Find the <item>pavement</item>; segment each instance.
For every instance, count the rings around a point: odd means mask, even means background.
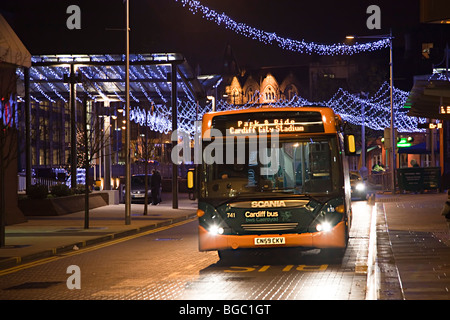
[[[368,200],[376,214],[376,253],[375,266],[368,272],[374,274],[377,282],[376,299],[387,300],[410,300],[423,299],[450,300],[450,236],[449,227],[441,212],[447,197],[447,193],[430,193],[428,194],[376,194]],[[133,204],[131,211],[131,225],[124,225],[124,205],[110,205],[90,210],[90,229],[84,229],[84,211],[60,216],[42,217],[29,217],[27,222],[6,227],[6,248],[0,248],[0,270],[10,268],[20,264],[112,240],[153,230],[195,217],[197,202],[188,199],[187,194],[179,194],[179,209],[172,209],[171,194],[163,194],[163,202],[156,206],[149,205],[148,216],[143,215],[143,206]]]
[[[374,211],[377,215],[376,236],[377,241],[376,272],[378,272],[378,299],[385,300],[450,300],[450,236],[449,227],[446,220],[441,214],[442,209],[447,198],[447,193],[431,193],[429,194],[406,194],[376,195]]]
[[[0,270],[9,268],[24,263],[60,254],[72,250],[77,250],[81,248],[156,229],[196,217],[197,201],[189,200],[187,193],[179,193],[178,209],[172,209],[172,193],[162,193],[162,203],[155,206],[148,204],[148,214],[143,216],[143,204],[131,204],[131,221],[130,225],[125,225],[125,208],[124,204],[104,206],[90,210],[89,223],[89,229],[84,229],[84,211],[58,216],[45,216],[27,217],[28,221],[23,223],[6,226],[6,246],[0,249]]]

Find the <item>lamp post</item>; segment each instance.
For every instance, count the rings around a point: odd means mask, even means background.
[[[390,30],[389,38],[390,42],[390,64],[389,62],[390,70],[390,107],[391,117],[390,121],[391,149],[391,179],[392,193],[395,194],[395,167],[396,163],[395,156],[395,148],[396,144],[394,128],[394,121],[393,98],[393,53],[392,30]]]
[[[126,122],[125,145],[126,152],[125,157],[125,225],[131,225],[131,167],[130,160],[131,162],[130,147],[130,116],[130,94],[129,71],[129,0],[126,0],[126,62],[125,71],[126,73],[125,77],[126,91],[126,103],[125,116]]]
[[[395,193],[395,168],[396,164],[395,155],[395,148],[396,144],[394,126],[394,120],[393,97],[393,41],[392,30],[390,30],[390,33],[385,35],[361,36],[353,36],[355,35],[346,36],[346,39],[389,39],[389,51],[390,49],[389,57],[390,79],[390,136],[391,140],[390,155],[390,160],[389,165],[391,173],[391,178],[390,176],[391,184],[391,188],[393,193]]]

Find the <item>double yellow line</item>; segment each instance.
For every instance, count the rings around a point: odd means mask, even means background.
[[[100,244],[87,247],[83,247],[78,250],[71,251],[60,254],[56,256],[53,256],[26,263],[0,271],[0,276],[10,274],[18,271],[27,269],[32,267],[37,266],[72,256],[96,250],[116,244],[137,238],[143,236],[163,231],[168,229],[186,224],[191,222],[197,220],[197,217],[193,218],[169,225],[143,232],[128,236],[113,240],[108,241]]]

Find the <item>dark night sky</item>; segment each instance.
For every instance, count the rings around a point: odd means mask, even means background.
[[[419,22],[419,0],[320,0],[308,1],[302,0],[204,0],[200,2],[219,12],[224,12],[237,21],[293,39],[329,43],[343,42],[346,34],[376,35],[388,33],[391,26],[396,37],[397,45],[401,45],[402,33]],[[226,44],[230,43],[239,63],[244,66],[253,67],[302,64],[308,57],[303,54],[293,53],[249,39],[201,18],[200,14],[194,15],[173,0],[130,0],[131,52],[149,53],[154,52],[182,52],[192,66],[200,65],[203,73],[219,73]],[[106,31],[106,28],[125,28],[125,6],[122,0],[22,0],[7,1],[0,0],[0,10],[32,54],[71,53],[124,53],[125,34],[120,31]],[[81,30],[68,30],[66,26],[66,8],[73,3],[81,7]],[[368,30],[366,26],[366,8],[372,4],[380,5],[381,11],[381,30]]]

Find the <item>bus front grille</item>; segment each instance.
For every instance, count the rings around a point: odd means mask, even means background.
[[[242,224],[241,226],[244,230],[249,231],[281,231],[295,229],[298,225],[298,223],[275,223],[273,224]]]

